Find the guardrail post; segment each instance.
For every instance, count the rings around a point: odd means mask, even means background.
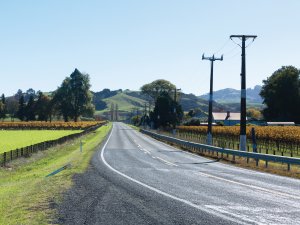
[[[288,166],[287,170],[288,169],[289,172],[291,168],[291,167],[289,163],[287,164]]]
[[[256,168],[259,164],[259,159],[256,159]]]
[[[265,168],[268,168],[268,161],[266,159],[265,164]]]

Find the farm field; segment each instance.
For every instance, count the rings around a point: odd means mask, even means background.
[[[300,127],[282,127],[278,126],[270,127],[254,126],[247,126],[247,138],[248,150],[252,151],[252,144],[251,131],[252,127],[254,127],[256,132],[257,149],[259,153],[263,153],[277,155],[296,157],[300,157]],[[219,126],[217,127],[213,127],[212,129],[214,145],[227,148],[238,149],[239,137],[239,126]],[[179,126],[177,135],[180,138],[202,143],[206,143],[206,138],[207,126]]]
[[[57,204],[61,201],[63,193],[70,188],[73,184],[72,178],[74,174],[82,173],[88,168],[90,160],[94,152],[102,141],[106,136],[111,128],[111,124],[98,128],[95,132],[91,132],[82,137],[84,151],[80,152],[80,139],[75,139],[65,143],[61,146],[56,146],[45,151],[41,151],[28,158],[24,158],[20,160],[13,161],[8,168],[0,167],[0,197],[1,201],[0,208],[0,224],[8,224],[12,225],[16,224],[28,224],[32,225],[49,224],[52,219],[56,218],[56,212],[51,204]],[[57,169],[67,164],[71,163],[71,167],[54,176],[47,178],[45,176]]]
[[[38,143],[50,140],[54,140],[59,138],[65,136],[76,133],[79,133],[83,131],[81,130],[0,130],[0,154],[8,151]]]

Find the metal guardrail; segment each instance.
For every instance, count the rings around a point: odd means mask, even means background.
[[[161,140],[172,143],[187,148],[192,148],[200,150],[210,151],[214,152],[221,153],[223,158],[223,154],[247,158],[247,163],[250,157],[251,158],[256,160],[256,166],[258,166],[259,160],[261,160],[265,161],[265,166],[268,167],[268,161],[287,164],[288,168],[288,171],[290,171],[291,165],[300,165],[300,158],[289,157],[273,155],[250,152],[249,152],[237,150],[229,149],[218,147],[208,145],[192,142],[187,141],[172,137],[155,133],[147,130],[141,129],[140,131],[145,134],[150,136],[156,139]]]

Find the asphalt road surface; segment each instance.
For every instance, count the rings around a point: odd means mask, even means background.
[[[243,169],[218,162],[182,151],[155,140],[136,131],[123,123],[115,123],[108,139],[94,156],[90,167],[86,173],[74,176],[74,186],[64,197],[63,203],[58,206],[59,214],[56,223],[65,224],[178,224],[300,224],[300,180]]]

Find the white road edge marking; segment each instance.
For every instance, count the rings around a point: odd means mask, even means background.
[[[160,190],[148,185],[129,176],[119,171],[111,166],[106,161],[104,157],[104,151],[113,133],[114,126],[113,126],[110,134],[104,145],[98,155],[106,166],[111,170],[123,177],[146,188],[164,196],[183,203],[199,210],[205,212],[209,214],[214,215],[223,219],[226,220],[240,224],[246,225],[247,224],[252,223],[250,224],[256,223],[255,221],[242,219],[245,221],[241,221],[241,219],[239,219],[235,220],[234,218],[224,215],[216,211],[213,212],[211,209],[208,209],[204,207],[193,203],[189,201],[172,195]],[[233,216],[235,215],[230,215]]]
[[[224,178],[212,175],[205,173],[199,172],[194,173],[196,174],[207,177],[216,179],[227,182],[235,184],[242,186],[248,187],[254,189],[269,193],[279,195],[285,197],[297,199],[300,199],[300,196],[291,195],[286,193],[277,191],[271,190],[264,188],[253,185],[243,183],[236,181],[231,180]]]

